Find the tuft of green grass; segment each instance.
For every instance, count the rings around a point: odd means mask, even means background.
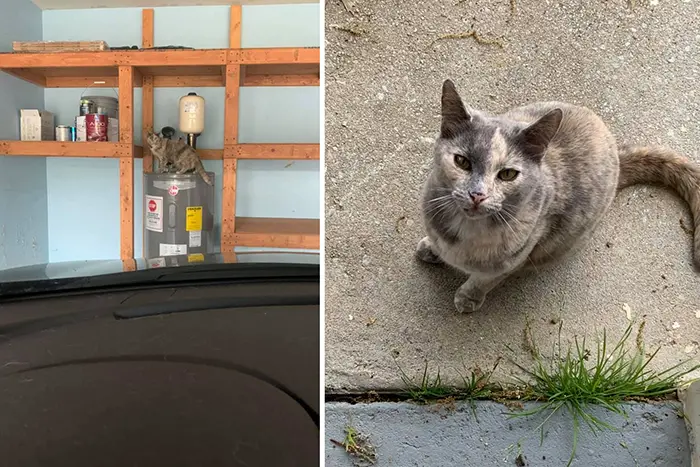
[[[463,400],[486,399],[491,395],[492,388],[489,384],[490,378],[500,362],[500,358],[487,374],[478,368],[469,371],[469,376],[460,373],[463,384],[459,386],[447,386],[442,380],[439,367],[434,375],[428,370],[428,363],[426,362],[422,375],[416,380],[410,377],[399,367],[402,380],[406,388],[407,394],[410,399],[420,402],[427,402],[451,398],[455,400]]]
[[[540,352],[533,352],[535,363],[532,370],[513,362],[533,380],[529,381],[518,378],[521,383],[531,385],[533,397],[543,402],[534,409],[508,415],[512,417],[528,417],[540,414],[547,414],[544,420],[538,427],[541,443],[544,437],[544,426],[552,416],[561,410],[567,410],[573,418],[573,448],[567,467],[572,463],[576,452],[580,427],[585,424],[595,434],[606,429],[616,431],[614,427],[592,414],[589,407],[599,405],[612,412],[627,417],[622,404],[626,401],[657,399],[675,392],[683,377],[698,369],[700,364],[682,370],[683,362],[659,373],[648,368],[660,349],[646,357],[641,338],[636,339],[636,351],[630,351],[626,345],[634,329],[631,322],[616,345],[610,348],[605,330],[601,341],[597,341],[595,359],[586,346],[586,339],[578,340],[559,358],[551,358],[550,363],[546,363]],[[641,323],[639,333],[643,332],[644,322]],[[561,341],[558,347],[561,353]]]
[[[354,458],[353,465],[359,467],[367,465],[372,465],[376,463],[377,456],[375,447],[369,442],[369,438],[365,435],[358,432],[358,430],[351,426],[346,426],[344,440],[340,442],[333,439],[329,440],[334,444],[343,448],[348,454]]]

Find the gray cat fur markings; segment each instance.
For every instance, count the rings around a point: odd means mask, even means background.
[[[423,219],[428,235],[419,242],[416,253],[420,259],[435,264],[435,257],[469,276],[456,293],[453,301],[458,312],[479,310],[491,291],[516,272],[533,273],[574,253],[590,238],[610,206],[619,188],[638,183],[655,183],[673,187],[690,205],[697,232],[700,221],[700,169],[666,148],[623,147],[620,157],[614,137],[600,118],[588,109],[560,102],[542,102],[512,109],[501,116],[494,116],[472,109],[466,109],[453,83],[446,79],[442,91],[442,118],[440,136],[435,144],[433,168],[425,184],[422,201]],[[695,235],[694,252],[696,265],[700,266],[700,233]]]
[[[147,143],[153,155],[156,159],[158,163],[158,169],[160,173],[172,173],[183,174],[194,171],[199,174],[206,183],[211,186],[212,182],[203,165],[195,149],[191,147],[185,142],[181,140],[170,140],[150,131],[147,136]]]

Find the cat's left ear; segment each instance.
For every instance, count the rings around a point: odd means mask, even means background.
[[[563,117],[563,113],[561,109],[557,108],[550,111],[535,122],[520,132],[518,136],[519,143],[522,149],[530,156],[539,161],[544,155],[544,153],[551,141],[559,130]]]

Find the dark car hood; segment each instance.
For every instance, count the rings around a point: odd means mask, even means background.
[[[92,289],[142,286],[157,283],[178,283],[200,281],[282,280],[292,278],[307,280],[318,280],[320,276],[320,255],[316,253],[274,252],[247,252],[234,254],[186,255],[146,259],[77,261],[39,264],[8,269],[0,271],[0,299],[40,294]]]

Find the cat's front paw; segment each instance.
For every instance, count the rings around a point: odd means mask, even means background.
[[[474,289],[469,289],[462,287],[456,292],[454,299],[455,308],[458,313],[470,313],[479,310],[485,301],[486,294]]]
[[[416,255],[420,260],[428,263],[437,264],[441,263],[442,261],[433,249],[431,240],[427,236],[422,239],[419,242],[416,249]]]

